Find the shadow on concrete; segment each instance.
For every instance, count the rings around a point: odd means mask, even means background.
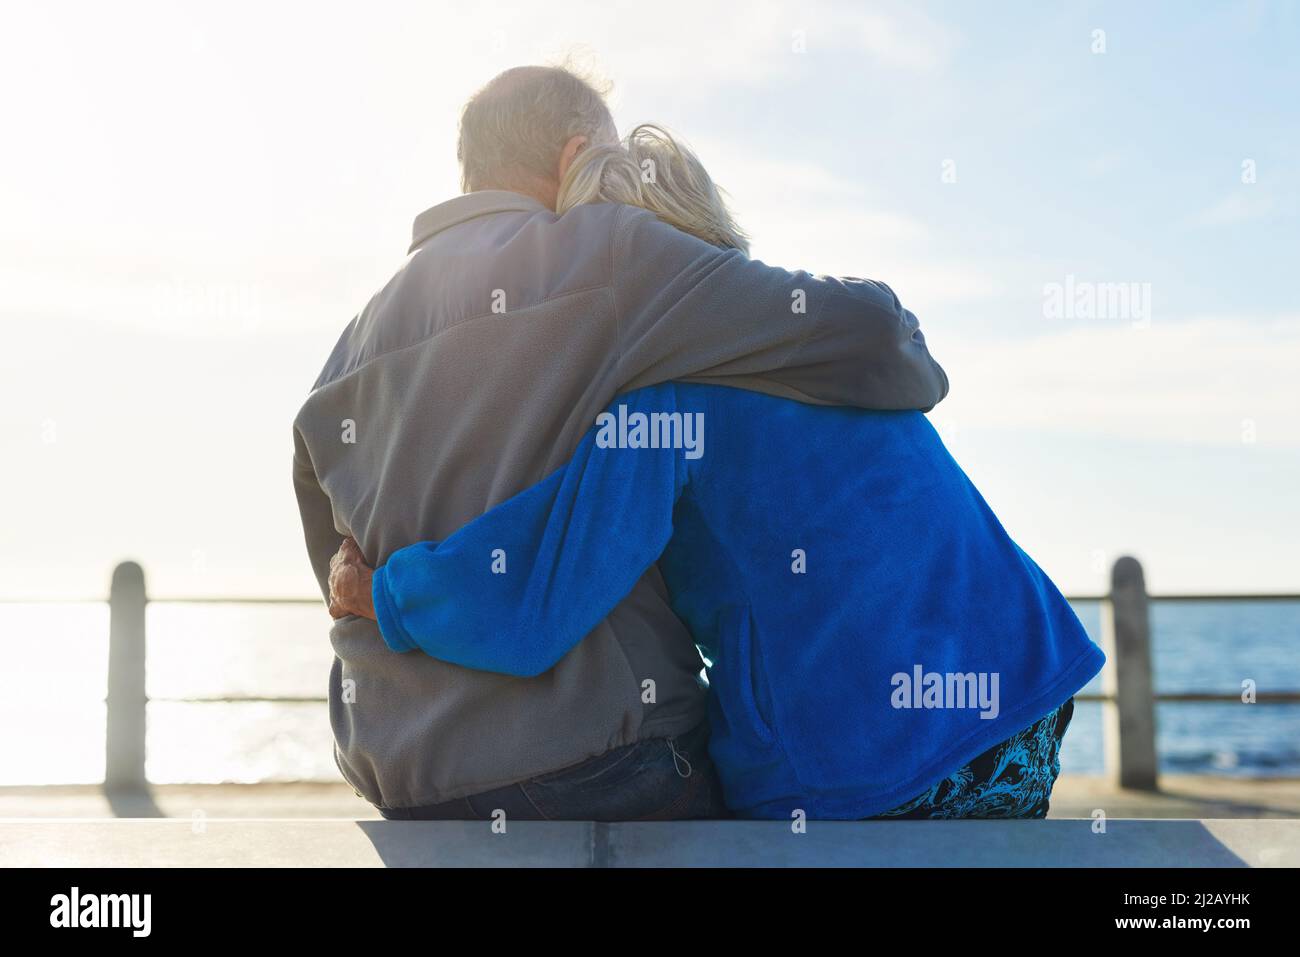
[[[655,825],[629,824],[612,826],[610,862],[615,866],[936,867],[1248,867],[1247,861],[1197,820],[1111,820],[1104,834],[1093,832],[1091,820],[1005,821],[808,822],[806,835],[793,835],[785,822],[678,822],[670,835],[654,830]]]
[[[1199,820],[1109,820],[1102,834],[1095,831],[1091,820],[1023,821],[808,822],[806,832],[796,834],[788,823],[777,821],[696,821],[595,824],[587,822],[508,823],[505,833],[494,832],[489,822],[356,822],[385,866],[532,867],[1201,867],[1243,868],[1259,858],[1260,845],[1272,839],[1264,830],[1243,829],[1229,833],[1230,847]]]
[[[1175,791],[1157,790],[1155,794],[1165,799],[1201,808],[1204,810],[1196,816],[1205,818],[1286,819],[1293,819],[1297,816],[1285,808],[1274,805],[1209,796],[1203,797]]]
[[[156,803],[151,789],[147,788],[142,789],[110,788],[106,786],[102,791],[114,817],[123,818],[161,818],[166,816]]]
[[[371,843],[383,864],[390,867],[591,867],[594,846],[593,831],[596,826],[589,822],[507,822],[504,831],[494,830],[489,821],[356,821],[357,826]]]

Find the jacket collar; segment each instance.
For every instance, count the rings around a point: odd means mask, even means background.
[[[504,190],[483,190],[462,195],[425,210],[416,217],[413,229],[413,239],[408,252],[412,252],[435,234],[457,224],[482,216],[502,212],[531,212],[546,211],[547,207],[539,201],[526,195]]]

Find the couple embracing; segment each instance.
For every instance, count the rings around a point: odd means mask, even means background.
[[[334,619],[330,706],[337,764],[345,778],[388,819],[651,820],[722,817],[843,819],[1045,817],[1075,694],[1105,661],[1057,589],[1008,535],[924,416],[949,390],[913,315],[884,283],[786,270],[749,258],[748,240],[698,156],[657,126],[639,126],[620,141],[601,93],[565,69],[524,66],[498,75],[464,107],[458,144],[464,193],[417,216],[408,260],[344,331],[295,422],[294,479],[309,555]]]

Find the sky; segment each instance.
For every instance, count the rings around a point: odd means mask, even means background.
[[[654,120],[685,136],[729,195],[759,259],[786,267],[885,280],[917,315],[953,386],[933,421],[1011,534],[1067,592],[1102,592],[1115,556],[1138,555],[1154,592],[1300,590],[1300,32],[1300,7],[1293,3],[764,3],[248,3],[71,3],[5,4],[0,39],[0,397],[5,418],[0,598],[102,597],[116,561],[140,560],[154,596],[306,596],[314,593],[290,481],[291,421],[344,326],[403,261],[414,215],[459,192],[454,133],[464,99],[503,68],[566,58],[607,80],[619,129]]]

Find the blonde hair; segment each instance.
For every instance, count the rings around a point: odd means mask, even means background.
[[[580,204],[608,202],[637,206],[649,210],[666,223],[716,246],[738,249],[748,254],[749,238],[736,223],[719,189],[694,153],[664,129],[652,124],[641,124],[632,130],[621,145],[593,146],[578,155],[570,167],[558,191],[556,209],[561,214]]]

